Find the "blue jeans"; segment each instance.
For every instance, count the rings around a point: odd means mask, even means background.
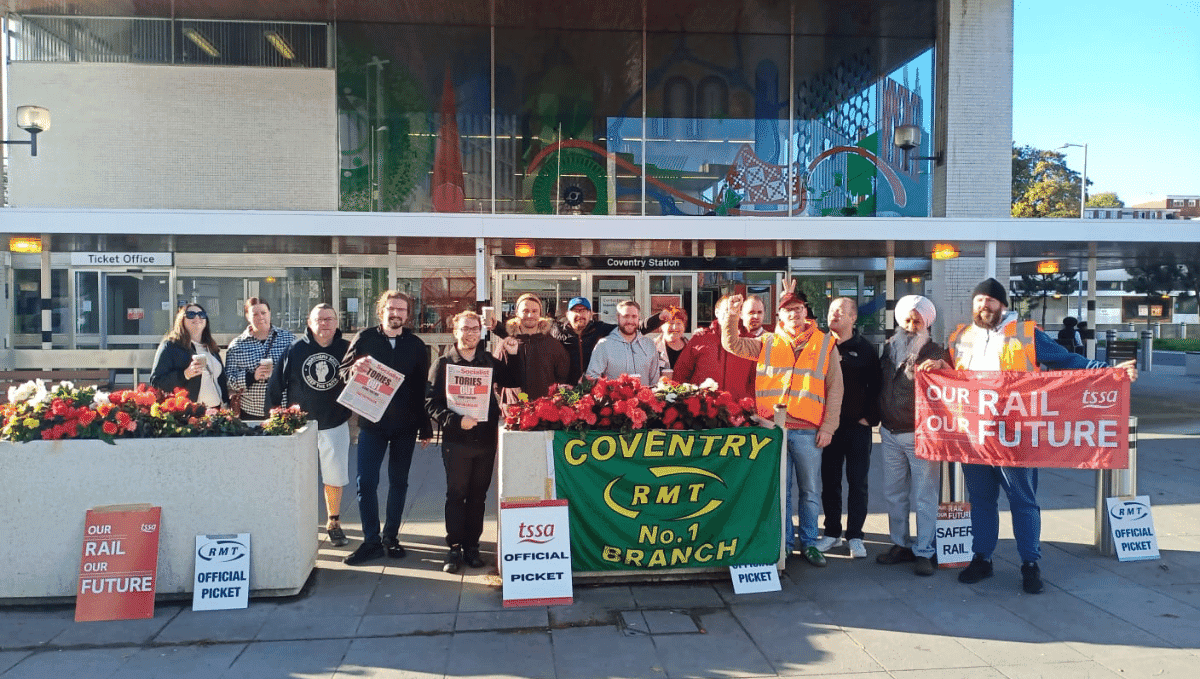
[[[383,459],[387,454],[389,485],[383,536],[389,538],[397,538],[407,493],[409,472],[417,435],[415,431],[396,432],[389,435],[361,428],[358,435],[357,456],[357,496],[365,544],[380,541],[379,512],[377,491]]]
[[[799,523],[800,544],[802,548],[812,545],[817,540],[818,520],[821,510],[821,478],[822,450],[815,445],[816,430],[793,429],[787,431],[788,477],[787,490],[787,520],[784,527],[786,534],[786,546],[789,553],[794,550],[794,540],[791,522],[793,506],[791,477],[795,478],[800,490]]]
[[[1009,501],[1013,531],[1019,554],[1023,562],[1036,562],[1040,557],[1040,509],[1036,499],[1038,472],[1037,468],[993,467],[984,465],[964,464],[963,471],[971,505],[973,552],[990,561],[997,544],[999,523],[997,502],[999,491],[1003,487]]]

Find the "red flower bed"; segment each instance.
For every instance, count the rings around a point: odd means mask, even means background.
[[[666,383],[651,387],[641,385],[639,378],[624,375],[616,379],[582,380],[578,386],[557,385],[551,395],[509,406],[504,420],[508,429],[524,431],[608,429],[612,430],[657,429],[691,430],[751,426],[757,426],[755,404],[752,398],[744,398],[739,402],[728,392],[719,390],[711,380],[701,385]]]

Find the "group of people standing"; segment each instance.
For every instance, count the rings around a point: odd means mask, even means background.
[[[808,298],[789,281],[776,306],[778,321],[774,330],[764,327],[765,306],[759,297],[724,296],[715,305],[715,321],[686,338],[687,312],[671,306],[643,321],[640,305],[630,299],[617,305],[617,324],[597,320],[587,297],[570,299],[564,319],[545,318],[542,301],[532,293],[519,296],[506,323],[465,310],[452,318],[454,343],[431,365],[427,346],[408,326],[413,301],[400,291],[386,290],[375,305],[380,324],[343,340],[336,311],[327,303],[314,306],[303,338],[273,325],[266,300],[251,297],[244,306],[249,327],[230,344],[223,366],[203,306],[184,305],[157,353],[150,383],[166,390],[184,386],[192,400],[214,407],[229,403],[232,389],[244,418],[263,419],[272,407],[297,403],[319,424],[318,454],[329,521],[326,528],[332,546],[349,544],[340,524],[341,490],[348,482],[349,414],[336,398],[370,357],[405,376],[378,422],[359,417],[357,490],[364,540],[344,561],[350,565],[406,556],[398,537],[414,447],[432,439],[432,421],[439,424],[447,479],[445,572],[485,565],[480,552],[486,497],[495,464],[500,407],[524,394],[533,399],[579,379],[636,375],[647,385],[665,378],[698,384],[710,379],[739,399],[753,397],[760,412],[785,412],[788,475],[800,489],[795,501],[788,482],[787,517],[797,506],[798,534],[787,520],[785,544],[814,566],[826,566],[825,552],[844,545],[852,558],[863,558],[873,426],[880,426],[885,501],[888,509],[890,549],[875,556],[879,564],[912,563],[916,575],[931,576],[936,569],[935,532],[942,465],[915,456],[915,383],[918,370],[1027,370],[1107,367],[1062,347],[1033,324],[1008,311],[1005,287],[989,278],[974,288],[972,322],[958,326],[943,348],[928,333],[937,316],[932,301],[920,295],[903,296],[895,304],[896,329],[880,353],[856,330],[857,304],[848,297],[831,302],[825,332],[809,314]],[[1040,509],[1036,500],[1037,470],[967,464],[963,468],[972,505],[974,558],[957,578],[971,584],[991,575],[998,530],[997,494],[1003,488],[1009,499],[1025,592],[1040,593]],[[490,369],[492,389],[486,419],[465,415],[452,407],[448,395],[448,365]],[[377,493],[383,460],[387,459],[389,488],[381,529]],[[848,490],[844,528],[842,522],[843,472]],[[1136,368],[1129,362],[1118,365],[1136,379]],[[489,332],[497,339],[489,352],[483,338]],[[824,532],[818,536],[818,517],[824,512]]]
[[[929,329],[937,317],[933,302],[917,294],[900,298],[894,308],[898,327],[883,347],[882,358],[855,330],[856,305],[850,298],[835,299],[829,307],[827,334],[808,315],[807,298],[790,283],[778,303],[779,321],[775,329],[754,339],[746,326],[739,327],[738,306],[748,303],[739,296],[731,297],[717,314],[722,348],[735,358],[754,365],[754,394],[760,410],[786,411],[788,473],[787,516],[792,516],[791,476],[799,488],[799,552],[813,566],[826,566],[825,552],[846,542],[851,557],[867,557],[862,529],[866,514],[872,426],[880,424],[884,496],[888,508],[890,548],[875,558],[881,564],[912,563],[916,575],[931,576],[936,568],[935,534],[941,465],[915,456],[915,378],[918,371],[954,369],[980,371],[1037,371],[1041,369],[1087,369],[1109,367],[1106,363],[1090,360],[1059,345],[1031,321],[1020,321],[1017,313],[1009,311],[1005,287],[990,277],[972,290],[972,322],[959,325],[943,348],[931,339]],[[1040,508],[1036,502],[1037,469],[964,464],[964,475],[972,507],[973,559],[957,576],[961,583],[975,583],[993,574],[992,557],[998,541],[998,495],[1002,488],[1008,497],[1021,566],[1022,588],[1033,595],[1044,590],[1040,572]],[[845,533],[841,524],[842,469],[849,489]],[[1135,381],[1138,372],[1132,361],[1118,365]],[[796,540],[788,520],[785,539],[790,553]],[[818,515],[825,509],[824,536],[817,536]],[[917,515],[915,537],[911,529],[910,513]]]

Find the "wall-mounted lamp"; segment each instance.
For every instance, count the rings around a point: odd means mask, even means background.
[[[1059,263],[1055,260],[1046,260],[1038,262],[1037,271],[1040,274],[1056,274],[1060,272]]]
[[[295,58],[295,53],[286,40],[276,31],[267,31],[264,35],[266,39],[285,60],[292,60]]]
[[[894,128],[893,145],[903,150],[907,159],[912,160],[932,160],[939,166],[945,162],[943,153],[939,152],[933,156],[918,156],[914,157],[908,155],[912,150],[921,147],[922,133],[919,126],[911,124],[905,124]]]
[[[947,260],[957,258],[960,254],[958,249],[952,244],[939,243],[934,245],[932,252],[932,258],[936,260]]]
[[[9,248],[10,252],[28,254],[37,254],[42,252],[42,242],[40,238],[30,237],[11,237],[9,243]]]
[[[519,241],[515,243],[514,254],[519,257],[532,257],[536,255],[536,250],[533,244],[527,241]]]
[[[187,28],[183,30],[183,35],[196,45],[201,50],[211,57],[215,58],[220,57],[220,53],[214,45],[198,31],[193,28]]]
[[[3,144],[26,145],[31,145],[31,156],[37,156],[37,135],[50,129],[51,123],[51,115],[48,109],[34,105],[23,105],[16,108],[16,125],[30,133],[30,140],[26,141],[18,140],[4,140]]]

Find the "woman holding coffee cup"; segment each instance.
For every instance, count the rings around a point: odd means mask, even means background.
[[[248,322],[247,329],[230,343],[226,355],[230,387],[239,408],[234,408],[236,414],[243,419],[254,420],[266,419],[266,393],[269,379],[275,363],[295,340],[294,334],[286,330],[272,325],[270,305],[263,298],[251,297],[244,304],[245,316]]]
[[[186,388],[190,400],[211,407],[222,407],[228,398],[226,376],[219,354],[219,348],[210,331],[207,313],[201,305],[193,303],[180,307],[172,328],[167,334],[157,350],[150,379],[150,384],[168,393],[179,387]]]

